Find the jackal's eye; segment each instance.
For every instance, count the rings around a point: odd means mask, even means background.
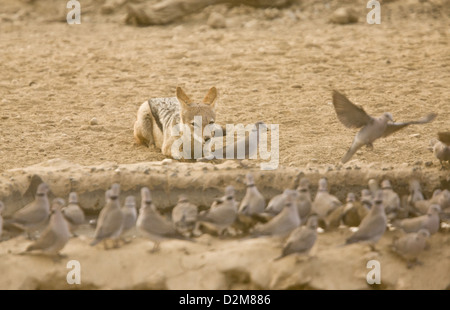
[[[193,127],[197,127],[197,124],[195,122],[191,122],[191,124]]]
[[[212,125],[216,123],[214,121],[210,121],[209,124]]]

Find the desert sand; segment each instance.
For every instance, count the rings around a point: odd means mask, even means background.
[[[428,148],[429,142],[440,131],[450,130],[450,70],[450,2],[445,0],[421,1],[383,1],[381,25],[366,24],[366,1],[302,1],[284,9],[214,6],[165,26],[136,27],[125,24],[126,1],[82,1],[82,20],[80,26],[65,23],[65,1],[23,1],[3,0],[0,12],[0,199],[6,203],[6,214],[10,214],[32,199],[37,181],[49,182],[52,196],[66,197],[71,190],[78,190],[84,210],[93,218],[102,206],[104,190],[114,182],[121,182],[124,195],[138,192],[139,186],[150,186],[161,209],[173,206],[179,193],[188,191],[192,200],[205,209],[229,182],[238,188],[238,200],[244,195],[243,175],[251,169],[257,176],[257,183],[267,199],[281,192],[301,170],[311,179],[314,193],[317,180],[323,175],[329,178],[332,191],[343,201],[348,190],[360,191],[371,177],[391,179],[396,190],[402,195],[407,193],[408,180],[412,175],[420,180],[427,198],[435,188],[450,188],[450,170],[443,170]],[[30,243],[22,236],[10,239],[5,235],[0,245],[0,270],[8,270],[0,279],[1,289],[80,288],[234,289],[238,288],[299,289],[448,289],[450,285],[450,235],[444,228],[430,239],[430,248],[419,257],[424,264],[408,270],[404,261],[388,251],[394,232],[388,231],[379,243],[379,252],[371,252],[363,244],[337,248],[351,232],[345,229],[320,234],[311,258],[295,261],[294,257],[272,262],[280,254],[282,241],[272,238],[222,240],[204,235],[194,244],[178,241],[163,242],[160,253],[150,254],[151,242],[139,237],[121,248],[108,251],[89,245],[92,230],[87,226],[85,234],[71,240],[61,253],[68,256],[59,262],[37,255],[18,255]],[[250,124],[259,120],[280,126],[280,169],[262,173],[254,163],[240,164],[234,161],[222,163],[160,163],[165,157],[155,148],[135,145],[133,138],[133,125],[139,105],[150,97],[174,96],[176,86],[182,86],[191,97],[200,99],[211,86],[216,86],[220,95],[217,105],[217,123]],[[438,113],[436,120],[424,126],[411,126],[387,138],[375,142],[373,152],[362,148],[345,167],[338,162],[350,145],[356,131],[344,127],[337,119],[330,99],[333,88],[342,91],[373,116],[389,110],[397,121],[417,119],[430,112]],[[359,18],[358,23],[341,25],[328,22],[333,11],[340,7],[353,7]],[[82,267],[82,285],[73,287],[66,283],[66,262],[71,259],[79,260]],[[366,283],[366,262],[373,258],[382,263],[382,284],[375,287]],[[212,29],[206,22],[213,11],[226,19],[226,28]]]

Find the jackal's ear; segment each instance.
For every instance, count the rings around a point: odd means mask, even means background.
[[[217,91],[215,87],[212,87],[208,92],[204,98],[203,101],[204,104],[211,105],[213,108],[215,103],[215,102],[217,98]]]
[[[182,107],[186,107],[190,105],[191,104],[191,100],[190,99],[185,93],[182,89],[181,87],[177,87],[176,91],[176,95],[178,100],[180,103]]]

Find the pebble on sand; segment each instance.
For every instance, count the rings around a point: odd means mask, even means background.
[[[94,117],[94,118],[91,119],[89,123],[90,125],[94,126],[99,124],[98,119]]]
[[[330,18],[330,22],[332,23],[339,24],[346,24],[355,23],[358,21],[358,17],[354,9],[341,7],[337,9],[337,10],[333,12]]]
[[[209,26],[214,29],[225,28],[226,28],[226,21],[223,15],[220,14],[216,12],[212,12],[209,17],[207,21],[208,26]]]

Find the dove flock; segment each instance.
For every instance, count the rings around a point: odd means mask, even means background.
[[[142,187],[140,194],[141,204],[137,205],[135,196],[126,196],[121,207],[120,184],[114,183],[105,193],[105,203],[98,216],[94,234],[90,243],[91,247],[103,242],[105,249],[116,248],[133,240],[125,240],[125,235],[141,236],[152,241],[153,245],[151,252],[160,251],[160,244],[166,240],[179,240],[183,242],[193,242],[204,233],[203,224],[215,230],[217,236],[233,238],[255,238],[274,237],[282,240],[282,250],[280,256],[272,260],[276,261],[291,255],[307,255],[320,238],[320,228],[326,232],[338,228],[343,229],[348,228],[342,246],[358,243],[369,245],[376,252],[375,246],[389,228],[403,234],[392,239],[392,250],[407,261],[409,267],[415,262],[430,238],[439,231],[441,220],[440,215],[450,213],[450,191],[437,189],[427,201],[418,180],[411,180],[409,184],[409,194],[401,197],[395,192],[390,180],[385,179],[378,181],[371,178],[359,197],[354,192],[348,192],[345,204],[332,194],[326,178],[319,179],[315,198],[311,200],[311,190],[309,180],[305,178],[300,179],[298,187],[294,189],[287,189],[281,194],[267,201],[259,190],[253,174],[248,173],[245,178],[246,192],[241,202],[237,201],[235,188],[230,185],[225,188],[223,196],[215,199],[209,208],[204,209],[190,202],[187,195],[181,194],[176,205],[168,210],[159,208],[152,199],[152,194],[149,187]],[[44,182],[38,186],[35,200],[8,217],[2,217],[6,206],[0,201],[0,238],[3,230],[19,229],[28,234],[32,243],[26,248],[25,253],[37,251],[54,256],[59,256],[61,251],[71,238],[79,237],[73,233],[79,227],[87,224],[83,209],[75,192],[69,194],[67,207],[64,198],[54,198],[50,205],[48,197],[49,187]],[[241,220],[240,215],[252,219],[245,222]],[[38,233],[38,237],[33,239],[29,232]]]

